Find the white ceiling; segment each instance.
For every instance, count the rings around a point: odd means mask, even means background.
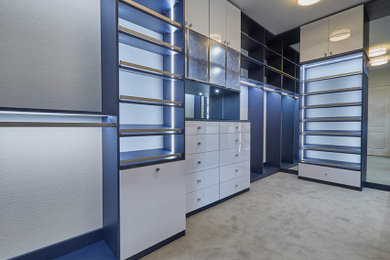
[[[246,14],[271,32],[276,35],[312,21],[331,14],[365,2],[370,0],[323,0],[317,4],[310,6],[303,7],[298,5],[296,0],[228,0],[237,6]]]

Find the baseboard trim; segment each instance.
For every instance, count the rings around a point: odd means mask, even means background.
[[[361,187],[357,187],[341,184],[331,182],[320,180],[310,178],[299,176],[298,175],[298,179],[306,181],[309,181],[321,184],[323,184],[338,187],[349,189],[357,191],[361,191],[364,189]]]
[[[144,250],[139,253],[128,258],[125,260],[137,260],[155,251],[172,242],[180,238],[181,237],[185,236],[185,230],[182,231],[162,241],[157,244],[150,247]]]
[[[296,170],[287,169],[281,168],[280,171],[286,173],[297,175],[298,175],[298,171]]]
[[[240,195],[244,193],[249,191],[250,189],[250,187],[239,192],[222,199],[207,205],[201,208],[195,210],[186,214],[186,216],[187,218],[196,214],[203,211],[213,207],[230,199]]]
[[[386,185],[373,183],[369,182],[364,182],[363,185],[364,187],[374,189],[385,191],[390,191],[390,186]]]
[[[56,258],[67,254],[82,248],[99,241],[103,240],[103,229],[97,229],[97,230],[84,234],[47,246],[22,255],[11,258],[8,260],[47,260]]]

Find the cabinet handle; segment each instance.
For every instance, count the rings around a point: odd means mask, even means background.
[[[237,169],[235,169],[236,174],[238,172],[240,171]]]
[[[236,125],[235,129],[239,129],[238,125],[237,127]]]
[[[328,176],[328,173],[326,172],[323,174],[326,176]]]
[[[201,201],[201,198],[197,198],[197,201]]]
[[[197,183],[201,183],[201,179],[199,179],[198,178]]]
[[[239,142],[239,140],[237,139],[235,139],[235,142]]]
[[[201,145],[201,142],[198,142],[197,144],[198,146]]]
[[[238,157],[238,154],[235,154],[235,157]]]
[[[327,53],[324,53],[324,57],[327,57]]]
[[[230,42],[227,42],[227,45],[230,45]]]
[[[158,172],[161,170],[160,168],[156,168],[155,171]]]
[[[332,51],[331,53],[330,51],[330,55],[333,55]]]
[[[189,25],[190,29],[192,27],[192,23],[190,23]]]
[[[239,185],[237,184],[235,186],[237,189]]]
[[[197,130],[201,130],[201,126],[199,126],[198,125]]]
[[[189,22],[185,21],[185,25],[188,25],[188,23]]]
[[[201,164],[201,161],[197,161],[197,164]]]

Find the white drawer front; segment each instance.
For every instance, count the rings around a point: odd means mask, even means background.
[[[240,123],[238,122],[220,122],[220,132],[221,134],[232,133],[239,133]]]
[[[299,176],[314,179],[331,182],[356,187],[361,187],[361,172],[357,171],[341,169],[313,165],[307,164],[299,164]]]
[[[204,152],[215,151],[219,150],[219,136],[218,134],[214,134],[212,135],[186,135],[185,140],[186,138],[186,154],[202,153]]]
[[[219,168],[214,168],[214,169],[203,171],[192,173],[186,175],[186,193],[190,193],[207,187],[215,185],[219,183]]]
[[[218,134],[219,132],[219,122],[211,122],[193,121],[186,121],[185,124],[186,130],[185,128],[186,134],[186,135],[190,135],[209,134]]]
[[[240,146],[241,138],[240,139],[240,134],[220,134],[220,149],[222,150],[235,148]]]
[[[240,123],[240,131],[244,133],[250,133],[250,129],[251,127],[249,122],[245,123]]]
[[[210,152],[195,154],[187,155],[186,157],[185,164],[186,166],[185,173],[190,173],[208,169],[216,168],[219,167],[219,151],[213,151],[215,152]]]
[[[245,175],[222,183],[220,185],[220,199],[222,199],[241,191],[248,188],[249,186],[249,175]]]
[[[220,166],[222,166],[234,164],[239,162],[246,161],[250,160],[250,146],[246,146],[242,147],[230,149],[220,151]]]
[[[205,206],[219,200],[219,184],[212,186],[201,190],[186,194],[186,213],[188,213]]]
[[[120,239],[121,259],[126,259],[184,230],[185,230],[185,177],[183,171],[184,161],[169,163],[120,171]],[[155,220],[158,215],[158,221]]]
[[[220,168],[220,182],[224,182],[232,179],[240,177],[244,175],[249,175],[250,173],[250,161],[245,161],[243,162],[242,162],[230,165],[224,166]]]
[[[240,134],[241,145],[243,146],[250,146],[250,142],[251,138],[250,137],[250,133],[243,132],[241,133]]]

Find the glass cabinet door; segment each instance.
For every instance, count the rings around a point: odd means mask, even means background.
[[[233,50],[234,49],[227,48],[227,59],[226,64],[227,62],[226,73],[226,87],[237,90],[240,90],[240,71],[241,67],[240,62],[240,53]]]
[[[208,51],[209,39],[201,34],[189,30],[188,43],[188,59],[187,78],[197,80],[208,82]]]
[[[226,48],[221,44],[215,41],[211,40],[210,41],[210,78],[209,82],[220,86],[225,86],[225,73],[226,53]]]

